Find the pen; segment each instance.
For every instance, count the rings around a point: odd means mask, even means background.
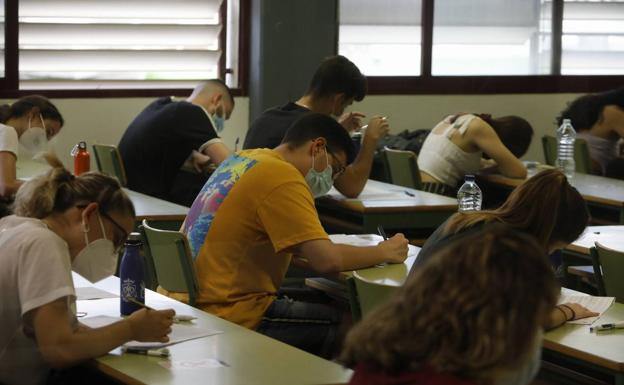
[[[148,310],[156,310],[139,301],[132,297],[127,296],[123,298],[125,299],[125,300]]]
[[[590,332],[594,332],[610,330],[617,329],[624,329],[624,321],[620,321],[618,322],[610,323],[598,325],[593,327],[590,327]]]
[[[238,146],[240,138],[241,137],[237,137],[235,141],[234,153],[235,152],[239,151],[238,150]]]
[[[169,357],[170,353],[168,349],[166,348],[154,349],[150,349],[130,348],[126,347],[125,349],[124,347],[124,352],[129,353],[146,355],[158,357]]]
[[[409,191],[405,190],[404,193],[409,196],[411,197],[415,197],[415,194]]]
[[[377,228],[379,234],[384,240],[388,240],[388,238],[382,226],[383,225],[378,225]]]

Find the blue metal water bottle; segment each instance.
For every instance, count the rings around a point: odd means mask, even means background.
[[[140,251],[142,246],[141,235],[137,232],[131,232],[125,244],[125,248],[120,267],[120,309],[121,315],[129,315],[141,308],[140,306],[127,299],[131,298],[139,302],[144,303],[145,294],[144,267],[142,257]]]

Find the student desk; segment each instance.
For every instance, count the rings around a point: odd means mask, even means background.
[[[571,252],[579,256],[589,256],[590,251],[589,250],[597,242],[609,248],[617,250],[624,250],[624,226],[589,226],[584,233],[575,241],[566,247],[566,252]]]
[[[124,188],[124,190],[134,205],[136,213],[136,220],[139,224],[143,219],[159,222],[156,227],[163,229],[178,230],[190,209],[187,207],[183,206]]]
[[[90,361],[86,365],[123,383],[159,385],[170,384],[179,385],[196,384],[242,385],[253,384],[279,385],[314,384],[345,384],[350,378],[353,372],[335,363],[323,359],[179,302],[146,289],[146,305],[159,309],[173,308],[179,313],[199,317],[194,322],[207,328],[219,330],[221,334],[184,342],[168,347],[171,355],[168,359],[173,363],[182,361],[189,367],[199,360],[212,359],[219,360],[230,366],[212,368],[208,367],[180,368],[165,369],[160,363],[166,362],[168,358],[154,357],[136,354],[115,355],[118,349],[107,355]],[[98,315],[119,316],[119,298],[77,301],[78,311],[87,311],[87,317]],[[114,293],[119,293],[119,278],[110,277],[94,285],[99,288]],[[90,286],[84,279],[74,274],[75,287]]]
[[[332,189],[329,194],[316,200],[316,206],[323,224],[334,232],[363,233],[376,233],[378,224],[395,231],[420,232],[428,235],[451,215],[457,211],[457,201],[453,198],[372,180],[368,180],[364,189],[358,198],[352,199],[346,198],[336,190]]]
[[[624,224],[624,181],[616,179],[593,175],[576,173],[573,180],[572,185],[579,191],[586,201],[594,221],[601,224]],[[525,180],[505,177],[498,174],[479,174],[477,177],[477,182],[483,191],[485,199],[487,203],[487,207],[492,207],[493,204],[497,205],[505,199],[511,190],[522,183]]]
[[[606,382],[599,382],[620,385],[624,385],[624,328],[598,334],[589,332],[589,325],[583,325],[566,324],[544,334],[544,349],[542,359],[550,364],[547,369],[553,370],[553,366],[573,377],[581,376],[599,379]],[[601,317],[595,324],[600,324],[624,320],[624,304],[615,303]],[[586,383],[599,383],[597,382],[582,382]]]

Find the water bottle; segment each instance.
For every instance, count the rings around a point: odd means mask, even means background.
[[[477,211],[481,210],[482,198],[482,193],[480,189],[475,182],[475,175],[466,175],[464,184],[460,188],[457,195],[458,203],[460,212]]]
[[[141,254],[141,249],[142,245],[141,236],[138,232],[131,232],[125,243],[125,248],[120,267],[120,311],[122,315],[129,315],[142,307],[131,300],[144,303],[145,293],[144,270],[143,260]]]
[[[574,175],[575,171],[574,149],[574,145],[576,137],[576,133],[571,123],[570,119],[564,119],[562,124],[557,133],[559,138],[558,147],[557,167],[565,174],[568,179],[572,179]]]
[[[85,172],[88,172],[90,168],[90,155],[87,150],[87,146],[85,141],[81,141],[72,148],[71,155],[74,159],[74,175],[78,176]]]

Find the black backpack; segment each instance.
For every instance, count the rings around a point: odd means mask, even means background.
[[[406,130],[396,135],[388,135],[379,141],[377,146],[377,150],[383,150],[384,147],[388,147],[394,149],[411,151],[418,155],[426,138],[431,130],[429,129],[418,129],[413,131]]]

